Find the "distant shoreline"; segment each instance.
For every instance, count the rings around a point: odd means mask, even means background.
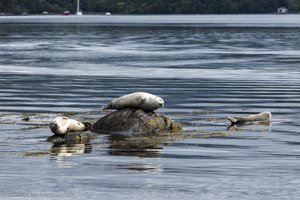
[[[241,27],[245,26],[273,27],[300,27],[300,14],[221,14],[210,14],[192,15],[187,14],[183,15],[112,15],[108,16],[104,15],[85,15],[81,16],[71,15],[67,16],[61,15],[37,15],[15,16],[0,16],[0,24],[76,24],[115,25],[144,25],[151,26],[149,25],[180,26],[234,26]]]
[[[195,15],[193,16],[201,15],[205,16],[206,15],[300,15],[300,13],[291,13],[293,12],[285,13],[281,13],[273,12],[271,13],[246,13],[248,14],[242,13],[234,13],[216,14],[129,14],[123,13],[125,14],[119,13],[112,13],[112,16],[168,16],[187,15]],[[37,16],[67,16],[65,15],[61,13],[60,13],[36,14],[22,14],[4,13],[0,13],[0,18],[3,17],[8,17],[10,16],[17,17]],[[105,13],[83,13],[82,17],[83,16],[105,16]],[[70,15],[66,15],[69,16],[78,16],[74,13],[70,13]]]

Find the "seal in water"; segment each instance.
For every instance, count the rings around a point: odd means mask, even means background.
[[[73,132],[86,131],[90,129],[91,128],[91,124],[86,122],[83,122],[83,123],[73,119],[68,118],[68,117],[63,116],[61,117],[57,117],[51,122],[50,123],[50,128],[53,133],[57,135],[63,135],[69,132]]]
[[[269,121],[271,119],[272,115],[270,112],[262,112],[258,114],[255,114],[247,116],[242,116],[228,117],[226,116],[227,119],[233,124],[242,124],[250,122],[263,121]]]
[[[136,92],[134,93],[128,94],[120,97],[112,101],[105,106],[104,105],[101,109],[103,110],[112,109],[120,110],[126,108],[140,108],[146,111],[153,111],[163,107],[164,103],[163,99],[162,98],[149,93],[143,92]]]

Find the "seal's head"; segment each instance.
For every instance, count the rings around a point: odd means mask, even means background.
[[[164,106],[164,100],[160,97],[150,94],[148,94],[143,96],[141,102],[143,103],[141,104],[136,107],[142,108],[144,110],[149,111],[153,111],[158,109]]]
[[[87,131],[90,127],[90,124],[88,123],[82,123],[73,119],[69,119],[68,117],[63,116],[61,117],[57,117],[51,122],[50,123],[50,128],[53,133],[59,135],[63,135],[67,133],[68,132]]]
[[[160,97],[156,96],[155,98],[157,103],[159,107],[163,107],[164,105],[164,100]]]
[[[267,112],[263,112],[262,115],[268,120],[269,120],[273,117],[272,116],[271,112],[265,111]]]

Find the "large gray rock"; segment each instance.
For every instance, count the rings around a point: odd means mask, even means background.
[[[182,130],[181,124],[174,121],[162,115],[156,113],[152,111],[145,111],[141,109],[130,108],[126,108],[121,110],[113,112],[103,117],[95,123],[92,127],[92,131],[99,133],[117,134],[129,136],[138,134],[155,135],[166,133],[180,133]]]

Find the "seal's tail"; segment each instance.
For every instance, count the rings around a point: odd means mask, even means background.
[[[82,131],[87,131],[91,130],[92,126],[92,124],[88,122],[81,122],[85,125],[85,129]]]
[[[108,109],[107,106],[106,104],[106,106],[102,106],[100,109],[100,111],[104,111]]]
[[[225,116],[226,118],[227,119],[233,124],[237,123],[238,120],[236,118],[232,117]]]
[[[112,108],[112,102],[111,102],[106,105],[101,107],[100,109],[101,111],[105,111]]]

